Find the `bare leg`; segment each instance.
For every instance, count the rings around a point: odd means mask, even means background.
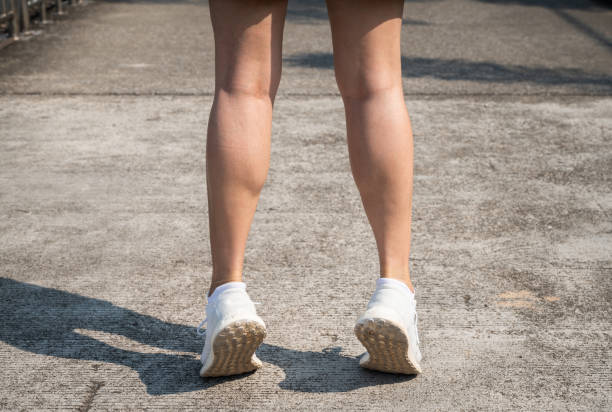
[[[212,263],[213,269],[209,297],[217,286],[230,281],[241,281],[246,242],[261,190],[265,182],[269,167],[272,109],[281,74],[281,48],[287,0],[210,0],[210,10],[215,42],[215,94],[208,125],[206,152],[206,171]]]
[[[414,291],[410,278],[409,267],[413,171],[413,140],[409,116],[404,101],[401,74],[400,38],[403,7],[403,0],[372,1],[368,0],[327,0],[328,11],[331,25],[336,79],[345,107],[349,155],[353,176],[361,196],[367,217],[372,227],[378,248],[381,277],[395,278],[404,282]]]

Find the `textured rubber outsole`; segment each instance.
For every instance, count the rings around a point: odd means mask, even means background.
[[[254,352],[263,341],[266,335],[266,330],[264,326],[258,322],[250,320],[240,320],[231,323],[221,330],[214,338],[212,345],[212,353],[213,359],[211,365],[205,370],[203,365],[200,371],[200,376],[205,377],[225,376],[246,373],[260,368],[262,365],[261,361],[254,356]]]
[[[370,369],[390,373],[417,374],[422,372],[421,368],[417,361],[411,358],[409,352],[409,340],[405,331],[394,323],[386,319],[378,318],[361,319],[354,327],[355,334],[364,347],[366,348],[368,353],[364,355],[360,362],[360,366]]]

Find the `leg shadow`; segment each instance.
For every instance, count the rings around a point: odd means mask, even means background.
[[[200,360],[198,356],[204,342],[195,334],[195,327],[170,323],[117,306],[107,301],[83,296],[63,291],[20,282],[6,278],[0,278],[0,308],[3,318],[0,327],[0,340],[19,349],[42,355],[64,358],[113,363],[126,366],[138,372],[140,380],[146,385],[147,393],[153,395],[171,394],[205,389],[226,381],[239,378],[245,375],[211,380],[205,380],[199,377]],[[123,336],[134,341],[168,351],[182,352],[182,354],[146,353],[118,348],[78,332],[78,329],[97,331]]]
[[[242,379],[249,374],[203,380],[199,375],[200,364],[199,355],[204,342],[196,336],[195,327],[170,323],[117,306],[107,301],[26,283],[6,278],[0,278],[0,308],[3,318],[0,327],[0,340],[19,349],[46,356],[113,363],[136,370],[149,395],[161,395],[201,390],[232,380]],[[347,391],[365,386],[399,382],[410,378],[365,371],[359,368],[357,358],[341,355],[339,348],[332,348],[319,352],[303,352],[263,343],[257,353],[262,360],[279,366],[285,371],[286,379],[278,385],[284,389],[307,392],[336,392]],[[119,335],[142,344],[168,351],[180,352],[179,354],[159,353],[146,353],[118,348],[78,332],[79,329]]]

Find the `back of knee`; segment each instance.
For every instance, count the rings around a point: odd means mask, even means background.
[[[259,99],[267,99],[274,100],[280,80],[270,76],[262,74],[258,75],[254,75],[254,73],[241,75],[235,74],[229,74],[220,79],[216,83],[216,91],[225,93],[235,97],[243,97]]]
[[[218,86],[216,92],[218,93],[222,93],[234,98],[247,98],[261,100],[268,100],[274,98],[274,93],[268,88],[255,84],[227,84]]]
[[[366,72],[357,70],[355,71],[336,71],[336,80],[338,87],[340,93],[344,99],[357,100],[367,100],[380,95],[391,92],[401,92],[402,88],[401,78],[393,75],[384,71],[378,71]]]

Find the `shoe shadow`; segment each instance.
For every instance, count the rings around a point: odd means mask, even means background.
[[[348,356],[340,353],[342,348],[337,346],[324,349],[322,352],[310,351],[297,351],[272,345],[262,344],[257,352],[257,356],[263,361],[274,364],[284,370],[286,377],[279,385],[282,389],[300,392],[318,393],[345,392],[364,387],[398,383],[413,380],[417,375],[403,375],[378,372],[365,369],[359,366],[359,357]]]
[[[204,341],[196,335],[195,327],[165,322],[150,316],[117,306],[107,301],[0,277],[0,310],[3,318],[0,324],[0,341],[31,353],[62,358],[112,363],[129,367],[137,372],[149,395],[162,395],[202,390],[229,381],[243,378],[251,374],[204,379],[199,376],[200,362],[199,357]],[[284,370],[287,378],[278,385],[283,389],[306,392],[342,392],[366,386],[400,382],[413,378],[366,371],[359,367],[357,358],[341,355],[339,347],[317,352],[303,352],[263,343],[256,352],[262,360],[276,365]],[[120,348],[91,337],[84,333],[101,334],[112,334],[110,340],[135,349]],[[142,344],[147,345],[146,352],[142,352]],[[91,365],[95,370],[100,365]]]

